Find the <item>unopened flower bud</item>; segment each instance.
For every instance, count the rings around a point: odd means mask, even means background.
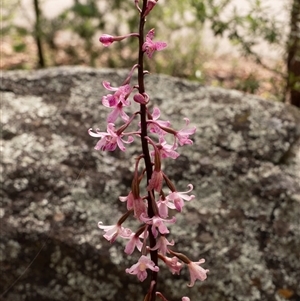
[[[106,47],[110,46],[115,40],[116,39],[112,36],[107,34],[103,34],[99,39],[100,42]]]
[[[149,96],[147,94],[143,95],[139,93],[137,94],[135,94],[133,98],[137,103],[144,104],[144,105],[148,103],[149,99]]]
[[[150,12],[156,4],[158,2],[155,0],[148,0],[146,9],[143,15],[143,17],[146,17]]]
[[[99,39],[100,42],[106,47],[110,46],[113,42],[117,41],[121,41],[126,38],[133,36],[137,37],[140,35],[137,33],[132,33],[122,36],[113,36],[106,34],[101,35]]]

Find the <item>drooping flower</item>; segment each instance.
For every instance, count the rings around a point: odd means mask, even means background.
[[[142,213],[146,213],[147,208],[146,205],[144,201],[141,197],[137,198],[134,198],[133,202],[134,216],[138,219],[140,219],[140,217]]]
[[[147,56],[151,59],[154,52],[155,51],[159,51],[167,47],[167,43],[158,41],[159,42],[153,42],[153,38],[155,33],[155,29],[153,28],[148,32],[146,36],[146,40],[143,45],[142,48],[143,51],[146,52]]]
[[[129,210],[134,209],[134,216],[139,219],[139,218],[141,214],[146,212],[146,205],[143,199],[139,196],[135,198],[131,190],[130,193],[129,192],[128,196],[120,196],[119,199],[122,202],[127,202],[127,209]]]
[[[201,280],[199,281],[204,281],[207,277],[207,275],[206,274],[210,271],[208,270],[203,268],[199,265],[205,262],[205,259],[201,259],[197,262],[191,262],[187,264],[188,266],[189,271],[190,275],[190,284],[187,285],[190,287],[192,287],[197,279]]]
[[[118,224],[112,225],[108,225],[106,226],[101,223],[103,222],[99,222],[98,225],[99,228],[103,230],[104,230],[105,234],[102,236],[112,243],[115,241],[118,236],[122,237],[123,238],[129,238],[132,233],[132,231],[130,229],[122,227],[122,226]]]
[[[165,256],[168,251],[168,247],[166,246],[174,246],[174,242],[173,238],[171,242],[170,243],[164,235],[162,235],[157,239],[156,244],[153,248],[150,248],[150,250],[158,250],[161,254]]]
[[[138,219],[140,219],[140,215],[143,213],[147,213],[146,212],[147,207],[145,202],[141,196],[140,195],[140,187],[139,187],[141,179],[140,179],[138,171],[139,162],[142,157],[141,155],[140,157],[136,159],[136,161],[134,175],[133,180],[132,178],[131,190],[127,197],[119,197],[120,201],[125,202],[123,201],[127,201],[127,209],[129,210],[133,209],[134,213],[134,216]]]
[[[142,241],[141,243],[140,239],[138,235],[137,237],[135,233],[132,233],[130,237],[129,241],[126,245],[125,250],[124,252],[129,255],[131,255],[133,252],[136,247],[140,252],[142,248]]]
[[[112,123],[108,123],[107,128],[107,132],[102,132],[98,129],[97,128],[95,133],[91,128],[88,131],[89,135],[93,137],[101,138],[97,143],[95,147],[93,147],[97,150],[103,150],[114,151],[117,147],[117,146],[121,149],[119,150],[125,151],[126,149],[123,143],[127,144],[132,143],[134,139],[133,136],[129,135],[127,141],[122,138],[126,135],[123,133],[117,133],[119,132],[115,130],[115,125]]]
[[[127,202],[127,210],[129,210],[133,209],[133,203],[134,199],[132,191],[129,191],[131,192],[127,195],[129,196],[120,196],[119,199],[121,202]]]
[[[183,266],[184,265],[180,262],[179,262],[177,257],[174,257],[176,256],[169,258],[171,257],[164,256],[160,254],[159,253],[159,258],[161,258],[169,269],[170,270],[172,274],[176,274],[179,275],[181,270]]]
[[[151,178],[147,187],[147,191],[148,189],[149,191],[153,189],[158,192],[160,192],[162,188],[163,180],[163,175],[162,171],[158,171],[154,170],[152,174]]]
[[[188,185],[189,190],[188,190],[184,192],[180,192],[174,191],[169,194],[166,198],[168,201],[172,201],[174,205],[174,206],[178,212],[181,212],[184,205],[184,200],[186,201],[190,201],[196,197],[193,195],[188,195],[193,189],[193,185],[191,184]]]
[[[157,272],[159,271],[159,267],[154,265],[156,264],[150,259],[144,255],[142,255],[136,264],[127,269],[126,268],[126,273],[137,275],[138,279],[142,282],[143,281],[147,278],[147,274],[146,269],[149,269],[155,272]]]

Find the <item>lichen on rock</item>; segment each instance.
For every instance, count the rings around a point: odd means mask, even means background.
[[[121,83],[126,77],[126,71],[118,70],[65,67],[28,72],[14,71],[4,72],[0,85],[3,112],[2,119],[2,143],[3,147],[1,183],[1,229],[0,248],[1,252],[0,295],[31,265],[21,278],[2,296],[7,301],[28,300],[105,300],[123,301],[142,300],[143,287],[123,271],[135,260],[122,256],[124,245],[118,239],[113,247],[103,239],[97,224],[99,220],[113,224],[124,209],[118,199],[119,195],[126,195],[130,187],[132,166],[140,145],[134,143],[126,153],[103,153],[93,150],[95,141],[87,135],[87,129],[94,126],[104,129],[107,112],[100,104],[105,91],[100,82],[108,79],[112,85]],[[300,240],[299,218],[300,198],[300,111],[290,106],[264,100],[240,92],[202,86],[197,83],[161,75],[152,75],[146,78],[147,90],[155,106],[159,105],[164,118],[170,119],[176,128],[182,128],[184,117],[188,116],[197,129],[192,148],[181,148],[181,155],[176,162],[171,160],[166,163],[167,172],[180,188],[185,189],[189,182],[194,183],[196,199],[186,205],[178,221],[171,229],[171,235],[176,238],[178,250],[184,251],[196,260],[205,256],[205,267],[210,269],[208,280],[188,290],[188,274],[184,269],[179,279],[162,268],[159,285],[163,285],[170,300],[179,300],[181,295],[188,294],[192,300],[245,300],[250,301],[299,300],[300,262],[299,258]]]

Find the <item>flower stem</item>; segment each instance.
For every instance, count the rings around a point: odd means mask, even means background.
[[[146,104],[140,104],[141,120],[141,141],[144,158],[145,165],[147,178],[147,184],[151,178],[152,174],[152,166],[151,159],[149,151],[148,142],[146,138],[148,136],[147,131],[147,109]],[[139,31],[139,46],[138,69],[138,77],[139,93],[141,94],[145,93],[144,74],[144,53],[142,48],[144,41],[144,26],[146,21],[143,15],[146,9],[147,1],[143,0],[143,4],[142,11],[140,14]],[[155,301],[156,297],[157,272],[151,271],[151,282],[154,283],[152,288],[150,301]],[[154,211],[151,200],[151,195],[149,190],[147,199],[148,203],[148,215],[150,218],[154,216]],[[153,248],[156,244],[156,240],[151,230],[151,227],[149,227],[149,236],[150,248]],[[150,252],[151,259],[157,267],[158,261],[158,257],[157,250]]]

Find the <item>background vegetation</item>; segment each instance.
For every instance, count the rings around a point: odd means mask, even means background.
[[[151,72],[158,72],[196,80],[206,84],[222,86],[233,88],[282,101],[288,101],[300,108],[300,0],[286,0],[286,5],[290,18],[282,23],[277,20],[262,0],[248,0],[249,6],[248,11],[238,11],[233,4],[233,0],[196,0],[166,1],[160,0],[159,9],[155,9],[148,21],[148,27],[157,27],[157,39],[169,41],[167,50],[156,54],[157,66],[148,66]],[[32,0],[31,7],[33,18],[27,18],[28,7],[22,7],[22,0],[3,0],[1,17],[2,25],[1,69],[28,69],[62,65],[88,65],[96,67],[130,67],[136,61],[136,39],[129,39],[120,43],[115,43],[108,49],[99,46],[98,39],[100,33],[106,32],[115,35],[135,31],[138,23],[137,16],[131,1],[75,0],[55,18],[48,18],[42,8],[47,0]],[[216,37],[227,37],[240,53],[241,57],[227,56],[218,56],[213,53],[213,47],[204,47],[203,27],[210,27]],[[269,49],[279,49],[283,55],[276,60],[266,60],[259,52],[259,44]],[[19,22],[20,15],[23,22]]]

